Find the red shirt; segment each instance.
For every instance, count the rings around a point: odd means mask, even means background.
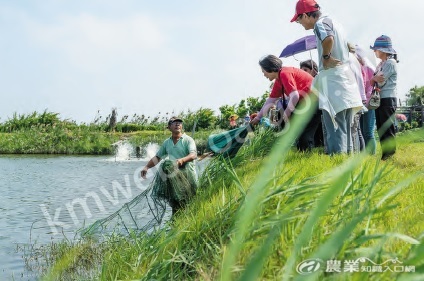
[[[309,94],[313,78],[310,74],[298,68],[292,67],[282,67],[279,73],[279,77],[276,80],[273,86],[270,96],[272,98],[277,98],[282,97],[283,92],[288,98],[290,93],[297,90],[301,98]]]

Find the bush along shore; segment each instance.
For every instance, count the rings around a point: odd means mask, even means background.
[[[114,148],[112,144],[120,140],[128,139],[129,142],[142,146],[151,142],[156,143],[160,143],[168,136],[160,131],[145,131],[132,133],[128,134],[116,132],[104,133],[106,132],[96,132],[90,129],[81,126],[71,130],[63,128],[59,125],[40,129],[39,127],[35,128],[21,130],[13,133],[0,133],[0,154],[67,154],[90,155],[109,155],[114,153]]]
[[[103,122],[96,122],[89,124],[77,124],[74,122],[59,119],[58,113],[50,113],[46,111],[42,113],[35,112],[28,115],[15,116],[4,123],[0,124],[0,154],[52,154],[85,155],[112,155],[115,151],[113,144],[119,141],[125,140],[134,146],[145,146],[149,143],[154,143],[161,144],[170,134],[165,125],[164,121],[160,123],[146,124],[118,123],[114,125]],[[187,130],[187,134],[194,136],[199,149],[199,153],[203,153],[206,148],[206,140],[211,131],[199,128],[195,131]]]
[[[364,154],[327,156],[318,151],[300,153],[291,148],[293,142],[301,127],[295,119],[289,129],[278,134],[269,131],[255,132],[248,145],[243,146],[237,155],[231,159],[216,157],[211,160],[201,178],[198,193],[186,208],[166,227],[151,234],[135,233],[129,236],[111,235],[99,240],[87,237],[74,241],[65,241],[42,246],[40,252],[35,244],[32,250],[39,254],[35,260],[35,255],[28,255],[37,262],[50,265],[39,273],[43,280],[249,280],[422,280],[424,276],[424,222],[422,214],[424,207],[424,170],[424,129],[406,132],[397,138],[398,150],[394,157],[382,162],[377,155]]]

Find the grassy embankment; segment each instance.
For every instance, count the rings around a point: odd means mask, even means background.
[[[405,265],[415,266],[415,273],[371,272],[324,273],[322,269],[301,279],[352,280],[420,280],[424,279],[424,194],[422,190],[424,183],[424,130],[406,132],[398,138],[398,150],[393,159],[383,162],[376,156],[359,155],[330,157],[316,152],[308,153],[299,153],[289,148],[297,132],[294,128],[275,142],[274,134],[257,134],[249,146],[244,146],[231,162],[216,158],[209,165],[201,183],[201,188],[195,198],[175,220],[170,230],[148,236],[112,237],[103,242],[86,241],[57,244],[47,247],[50,269],[43,273],[45,280],[54,280],[60,277],[83,278],[88,269],[99,269],[95,279],[104,280],[296,280],[302,276],[296,273],[296,265],[309,258],[319,258],[325,262],[332,259],[342,261],[342,270],[344,261],[366,257],[379,264],[395,257]]]

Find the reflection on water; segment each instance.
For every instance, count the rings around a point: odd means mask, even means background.
[[[75,235],[76,230],[114,212],[148,186],[149,180],[142,181],[138,176],[147,159],[135,161],[109,161],[110,157],[40,156],[0,156],[0,199],[2,203],[0,207],[0,243],[1,247],[0,258],[0,280],[20,280],[37,279],[26,271],[23,275],[24,263],[20,253],[15,252],[17,245],[31,243],[42,244],[61,240],[65,237],[72,239]],[[154,173],[150,173],[150,180]]]

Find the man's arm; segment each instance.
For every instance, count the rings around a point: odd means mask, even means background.
[[[177,163],[179,167],[183,166],[185,163],[190,162],[196,159],[197,157],[197,153],[191,152],[193,153],[190,153],[186,156],[182,158],[178,159],[177,158]]]
[[[320,43],[322,44],[323,52],[322,57],[324,69],[332,68],[337,66],[341,64],[341,61],[331,56],[331,52],[333,48],[334,40],[333,36],[328,36]]]
[[[328,36],[320,43],[322,44],[323,54],[322,54],[323,56],[327,55],[331,55],[332,47],[333,49],[334,40],[333,36]]]
[[[196,159],[197,157],[197,150],[195,142],[192,138],[188,137],[187,138],[184,142],[185,147],[186,145],[187,153],[189,153],[185,156],[176,160],[178,167],[181,167],[185,165],[185,163],[190,162]]]
[[[141,177],[145,179],[146,179],[146,175],[148,170],[149,169],[155,166],[160,162],[161,158],[157,156],[153,156],[155,157],[151,158],[144,168],[142,169],[141,173]]]

